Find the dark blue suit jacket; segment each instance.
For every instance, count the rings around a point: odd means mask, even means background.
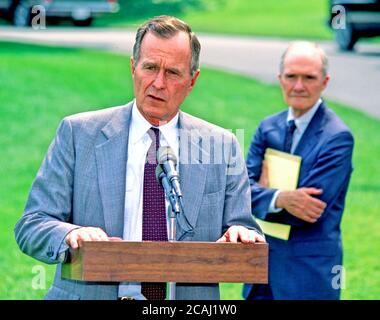
[[[252,194],[252,212],[256,217],[269,221],[289,224],[292,226],[290,236],[288,241],[266,236],[269,244],[269,283],[274,299],[339,299],[340,291],[335,284],[339,284],[338,273],[342,264],[342,246],[340,225],[344,207],[345,199],[352,170],[353,137],[349,129],[337,115],[322,103],[316,112],[303,135],[294,153],[302,157],[301,167],[298,187],[313,187],[323,189],[323,193],[319,198],[328,204],[321,217],[314,223],[309,223],[295,217],[284,210],[278,213],[267,213],[267,209],[276,190],[262,187],[256,182],[260,179],[262,162],[266,148],[273,148],[279,150],[283,150],[286,128],[287,111],[276,114],[265,119],[261,122],[252,140],[247,159],[247,164]],[[243,292],[245,299],[250,292],[252,285],[245,285]]]

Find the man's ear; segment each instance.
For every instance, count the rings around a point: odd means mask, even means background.
[[[284,88],[283,81],[283,74],[282,73],[278,73],[277,77],[281,88],[283,89]]]
[[[135,59],[134,61],[133,57],[130,58],[130,63],[132,75],[134,75],[135,71]]]
[[[200,70],[198,69],[193,76],[191,80],[190,89],[191,91],[195,85],[196,82],[200,73]]]
[[[325,77],[324,82],[323,80],[323,85],[324,87],[322,88],[326,88],[326,87],[330,79],[331,78],[329,74],[328,73]]]

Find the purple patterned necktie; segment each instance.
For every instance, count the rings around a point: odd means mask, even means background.
[[[156,158],[156,153],[159,147],[159,129],[151,127],[148,131],[148,133],[152,140],[152,143],[148,151],[145,164],[144,171],[143,198],[143,206],[142,239],[144,241],[168,241],[165,201],[165,196],[163,188],[156,180],[155,172],[157,163]],[[146,298],[148,300],[165,300],[166,296],[166,283],[142,283],[141,286],[142,293]]]

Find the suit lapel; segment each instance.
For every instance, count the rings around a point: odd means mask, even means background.
[[[123,237],[123,232],[125,189],[126,168],[128,149],[129,124],[131,117],[132,104],[129,104],[114,115],[102,130],[100,140],[96,147],[96,157],[98,176],[98,180],[103,208],[105,222],[106,232],[109,236],[114,236]]]
[[[323,102],[322,103],[311,120],[300,140],[295,150],[294,154],[299,155],[305,158],[310,151],[313,147],[318,141],[318,137],[323,130],[323,124],[322,124],[325,112],[325,106]]]
[[[191,118],[182,112],[180,112],[179,121],[179,133],[180,131],[179,142],[179,172],[181,179],[181,184],[183,193],[184,209],[185,212],[178,217],[177,239],[181,240],[185,234],[190,233],[191,234],[193,228],[195,228],[201,204],[206,182],[207,171],[206,166],[202,164],[201,155],[205,152],[202,148],[202,138],[199,133],[200,128],[193,125]],[[184,226],[188,226],[188,230],[184,230]],[[196,180],[196,186],[194,183]]]

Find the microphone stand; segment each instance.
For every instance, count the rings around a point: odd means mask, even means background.
[[[169,204],[169,213],[168,211],[169,220],[168,241],[171,242],[176,242],[176,219],[178,214],[180,214],[181,209],[179,203],[179,201],[173,189],[174,188],[170,188],[170,192],[166,193],[170,203]],[[171,300],[175,300],[176,294],[175,296],[176,288],[176,283],[174,282],[169,282],[168,285],[168,299]],[[166,175],[163,180],[167,180]]]
[[[177,214],[173,209],[171,204],[169,204],[169,213],[168,211],[169,221],[168,240],[170,242],[176,242],[176,214]],[[168,300],[175,300],[176,298],[176,283],[174,282],[169,282],[168,285]]]
[[[182,201],[180,204],[181,199],[178,198],[174,190],[171,186],[166,175],[162,170],[159,165],[156,170],[156,175],[157,179],[162,185],[164,189],[165,194],[169,201],[169,207],[168,213],[169,219],[168,242],[176,242],[176,218],[178,214],[180,214],[182,207]],[[168,300],[175,300],[176,282],[168,282]]]

